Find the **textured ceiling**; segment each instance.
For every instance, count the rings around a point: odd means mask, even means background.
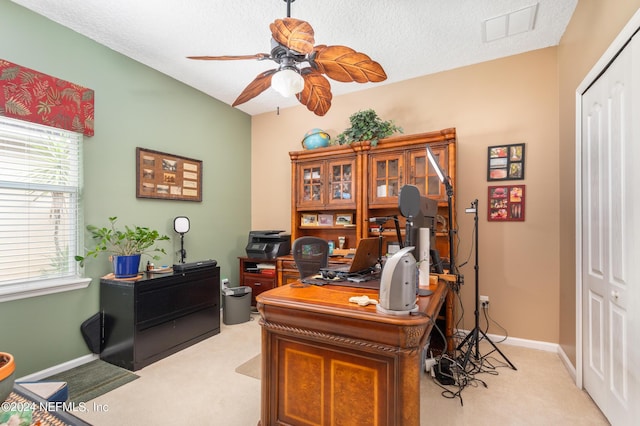
[[[330,80],[335,104],[337,95],[412,78],[537,49],[557,45],[576,6],[576,0],[298,0],[291,4],[291,16],[309,22],[315,30],[315,44],[344,45],[366,54],[383,66],[389,79],[382,83],[341,83]],[[287,8],[285,0],[11,0],[25,7],[133,59],[172,77],[230,105],[242,91],[259,73],[276,67],[273,61],[195,61],[184,58],[193,55],[240,55],[270,52],[270,24],[275,19],[285,17]],[[537,4],[534,30],[487,43],[483,42],[483,21]],[[271,88],[237,108],[252,115],[297,105],[295,98],[283,98]]]

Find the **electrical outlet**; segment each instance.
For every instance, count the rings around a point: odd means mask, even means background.
[[[479,298],[480,303],[483,308],[487,308],[489,304],[489,296],[484,295],[480,295]]]

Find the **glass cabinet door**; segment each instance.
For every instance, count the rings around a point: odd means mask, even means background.
[[[426,195],[428,194],[428,160],[426,154],[426,150],[414,150],[409,154],[410,168],[409,184],[417,186],[421,194]]]
[[[329,175],[329,186],[330,190],[329,197],[329,204],[338,205],[355,205],[355,191],[356,189],[354,184],[355,174],[355,160],[351,159],[347,160],[342,160],[330,161],[328,165]]]
[[[372,203],[396,203],[400,188],[403,184],[402,179],[402,171],[403,163],[401,154],[383,154],[372,156],[371,169],[372,176],[370,180],[371,184],[370,194]]]
[[[437,200],[446,201],[447,197],[446,194],[445,185],[440,180],[433,166],[429,162],[428,167],[426,196]],[[448,175],[448,167],[446,149],[445,147],[432,147],[432,151],[440,167],[445,174],[446,178]]]
[[[324,204],[323,183],[324,168],[322,162],[300,164],[298,170],[299,170],[298,179],[298,206],[321,206]]]
[[[442,201],[446,201],[446,193],[444,185],[441,182],[435,170],[428,160],[425,149],[411,151],[409,155],[410,167],[410,175],[408,180],[410,184],[416,185],[419,189],[420,193],[425,195],[430,198]],[[442,170],[448,174],[446,147],[430,147]]]

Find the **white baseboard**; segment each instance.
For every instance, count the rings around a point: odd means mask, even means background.
[[[569,373],[573,380],[576,385],[578,385],[576,380],[576,376],[577,374],[575,366],[573,365],[561,346],[559,346],[558,349],[558,353],[565,367]]]
[[[38,381],[50,376],[90,362],[94,360],[99,359],[99,355],[95,354],[89,354],[48,368],[17,379],[16,378],[16,382],[27,381]]]
[[[508,337],[491,334],[486,335],[495,343],[499,342],[508,345],[523,347],[557,353],[568,372],[571,376],[575,384],[576,381],[576,371],[575,366],[573,366],[568,357],[559,344],[518,338]],[[458,330],[468,335],[469,330]]]
[[[523,347],[541,350],[549,352],[559,352],[559,345],[554,343],[524,339],[512,337],[507,337],[493,334],[487,334],[488,337],[495,343],[499,342],[507,345]],[[468,335],[469,330],[459,330],[458,331]]]

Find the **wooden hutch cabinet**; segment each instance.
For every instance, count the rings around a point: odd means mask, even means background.
[[[384,216],[397,216],[402,235],[404,239],[405,221],[398,210],[399,192],[404,184],[416,185],[422,194],[438,201],[438,219],[436,229],[436,246],[442,258],[449,258],[448,228],[455,227],[455,218],[449,218],[446,190],[426,157],[426,147],[428,143],[455,189],[456,175],[456,134],[455,127],[438,131],[409,135],[402,135],[380,140],[376,147],[367,142],[358,142],[346,145],[290,152],[292,168],[291,241],[302,236],[310,235],[334,241],[337,247],[338,236],[346,236],[346,248],[355,248],[361,238],[379,236],[381,227],[369,222],[369,218]],[[398,240],[393,221],[388,221],[382,229],[383,247],[386,252],[388,243]],[[349,225],[337,220],[346,217],[352,219]]]
[[[346,247],[355,248],[362,234],[361,225],[362,185],[361,168],[362,158],[360,146],[345,145],[289,153],[292,163],[292,241],[301,236],[310,235],[337,242],[339,236],[346,236]],[[344,223],[344,217],[349,223]]]

